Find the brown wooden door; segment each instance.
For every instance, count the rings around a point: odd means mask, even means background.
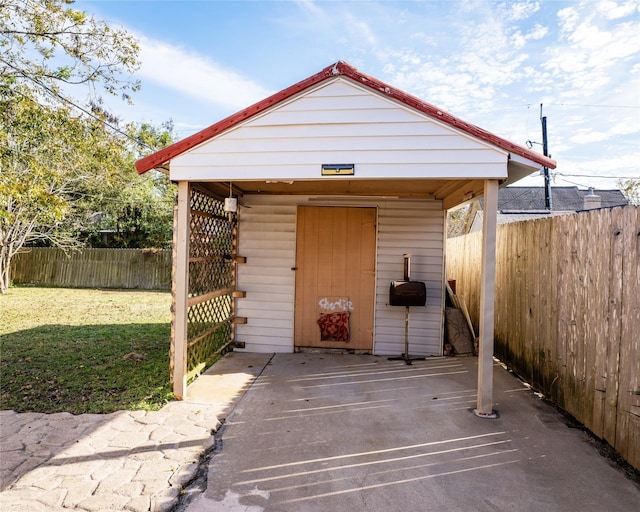
[[[376,208],[300,206],[297,213],[297,235],[295,325],[295,347],[343,348],[364,351],[373,351],[373,326],[375,290]],[[337,341],[333,338],[342,339],[343,325],[338,325],[338,336],[332,336],[336,332],[334,320],[341,322],[347,319],[349,334],[347,341]],[[324,331],[318,323],[319,319],[324,327]],[[327,323],[333,324],[327,329]]]

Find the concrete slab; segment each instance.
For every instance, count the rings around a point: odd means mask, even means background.
[[[274,354],[246,353],[239,353],[231,352],[226,355],[188,386],[186,402],[194,404],[219,405],[223,410],[229,407],[241,396],[264,369],[272,358]]]
[[[410,365],[373,356],[329,354],[277,354],[238,402],[218,435],[219,447],[210,462],[206,492],[187,505],[187,512],[216,511],[274,512],[379,511],[389,512],[422,511],[625,511],[638,510],[640,488],[598,453],[589,435],[566,425],[565,418],[499,365],[495,365],[494,398],[498,419],[481,419],[472,413],[476,403],[477,358],[435,358]]]

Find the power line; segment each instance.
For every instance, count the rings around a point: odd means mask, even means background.
[[[546,105],[557,106],[583,107],[606,108],[623,108],[636,109],[640,109],[640,106],[632,105],[618,105],[596,104],[576,104],[560,103],[556,104],[550,103],[545,103]]]
[[[564,107],[577,107],[600,108],[611,108],[634,109],[640,109],[640,106],[636,105],[620,105],[598,104],[582,104],[560,103],[544,103],[545,106]],[[523,108],[531,109],[529,108],[535,104],[531,103],[525,103],[523,104],[501,105],[477,107],[476,111],[490,110],[494,111],[501,110],[517,110]]]
[[[581,183],[577,183],[575,182],[562,177],[558,177],[558,179],[567,183],[578,186],[583,186],[581,187],[588,186]]]
[[[636,179],[640,179],[640,176],[617,176],[603,175],[581,174],[569,174],[558,172],[554,172],[553,174],[554,176],[575,177],[585,178],[608,179],[628,179],[632,180]]]
[[[13,69],[25,78],[31,81],[43,89],[48,93],[63,101],[106,126],[113,131],[133,142],[154,152],[159,150],[130,135],[109,123],[99,116],[72,101],[36,79],[34,77],[30,76],[0,57],[0,61]]]

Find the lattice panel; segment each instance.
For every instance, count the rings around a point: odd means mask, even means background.
[[[197,297],[221,290],[232,288],[234,263],[233,259],[235,230],[232,220],[224,210],[224,202],[192,189],[190,204],[191,211],[190,220],[188,286],[188,297]],[[189,306],[187,313],[187,337],[189,345],[187,352],[187,375],[194,378],[213,362],[216,352],[232,339],[232,295],[228,293],[221,296]]]
[[[224,202],[209,195],[203,193],[196,189],[191,190],[190,206],[191,210],[201,211],[222,216],[227,215],[224,211]]]
[[[223,210],[223,202],[207,196],[197,191],[193,191],[191,203],[189,258],[209,258],[215,256],[229,255],[233,249],[233,225],[228,216]]]
[[[217,324],[228,320],[231,313],[231,303],[232,299],[229,293],[209,301],[206,301],[189,307],[187,315],[187,336],[188,340],[193,340]]]
[[[213,291],[228,288],[232,286],[233,268],[233,262],[231,257],[217,257],[219,258],[205,260],[193,261],[189,263],[189,297],[202,295]]]
[[[205,368],[214,363],[214,354],[227,343],[231,337],[232,327],[230,321],[221,326],[215,331],[204,337],[196,344],[189,348],[187,355],[187,375],[189,380],[203,372]]]

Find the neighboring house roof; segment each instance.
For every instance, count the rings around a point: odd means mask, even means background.
[[[506,187],[499,190],[497,224],[504,224],[534,219],[545,218],[599,208],[608,208],[627,205],[628,201],[622,192],[616,189],[609,190],[595,189],[582,190],[575,187],[552,187],[552,210],[545,210],[544,187]],[[468,232],[479,231],[482,227],[483,211],[477,211]],[[483,207],[482,198],[479,204]]]
[[[511,142],[463,120],[437,107],[359,71],[345,62],[340,61],[325,68],[318,73],[210,126],[197,133],[159,151],[137,161],[136,168],[140,174],[161,166],[180,155],[200,144],[215,137],[241,123],[327,80],[342,76],[385,96],[389,97],[437,120],[515,155],[522,157],[540,165],[550,168],[556,168],[555,161],[536,152]]]
[[[551,187],[552,209],[556,211],[579,211],[592,208],[585,207],[585,196],[598,196],[600,200],[600,207],[605,208],[626,205],[628,201],[620,190],[607,190],[597,189],[581,190],[575,186],[571,187]],[[508,211],[531,212],[537,210],[544,214],[545,206],[545,198],[544,187],[516,187],[501,188],[498,197],[498,210],[504,213]]]

